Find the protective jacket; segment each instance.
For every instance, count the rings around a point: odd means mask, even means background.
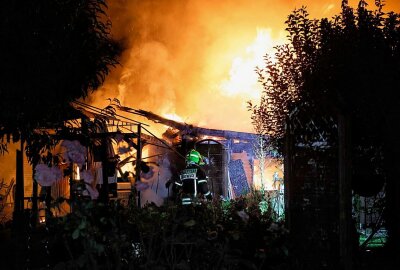
[[[208,199],[212,199],[211,193],[208,187],[208,178],[205,172],[201,167],[196,164],[188,164],[185,169],[182,170],[179,175],[179,179],[175,180],[175,185],[180,188],[180,193],[183,205],[187,205],[192,203],[194,198],[199,198],[204,197]]]

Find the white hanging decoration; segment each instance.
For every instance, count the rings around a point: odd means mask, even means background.
[[[86,189],[90,196],[92,200],[94,200],[98,198],[99,194],[98,190],[94,187],[90,186],[92,185],[86,184]]]
[[[86,160],[86,148],[80,144],[80,142],[76,140],[72,141],[66,140],[62,142],[61,146],[66,147],[67,151],[63,153],[63,157],[66,161],[67,162],[72,162],[77,164],[81,168],[85,162]]]
[[[94,177],[91,171],[89,170],[84,170],[80,172],[80,176],[82,180],[83,179],[85,183],[90,184],[93,182]]]
[[[50,186],[57,181],[61,179],[63,175],[61,169],[57,167],[50,167],[44,164],[39,164],[35,167],[35,171],[34,178],[40,185],[45,187]]]

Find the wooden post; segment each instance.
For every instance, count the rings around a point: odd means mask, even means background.
[[[52,215],[51,208],[51,201],[52,203],[51,193],[52,187],[50,186],[46,186],[48,187],[45,187],[46,196],[45,197],[45,204],[46,206],[45,213],[46,223],[49,220]]]
[[[340,113],[338,115],[338,152],[339,174],[338,172],[339,180],[339,229],[340,251],[340,262],[343,270],[352,270],[352,229],[352,218],[351,214],[352,210],[352,203],[351,205],[352,197],[351,189],[350,150],[350,125],[348,117]]]
[[[292,162],[293,149],[292,151],[293,145],[293,138],[290,123],[288,119],[286,122],[285,138],[285,142],[284,165],[284,201],[285,221],[286,227],[290,229],[291,227],[291,215],[289,205],[290,207],[290,201],[293,197],[289,194],[291,189],[290,184],[292,172]]]
[[[21,139],[21,150],[17,150],[16,153],[16,185],[14,205],[13,220],[14,226],[18,231],[18,229],[22,229],[23,225],[24,199],[24,188],[23,165],[23,153],[24,143]]]
[[[398,178],[400,174],[400,144],[397,137],[398,135],[395,129],[397,127],[392,123],[397,123],[400,119],[393,114],[386,116],[390,119],[386,121],[390,127],[385,132],[385,142],[384,153],[386,161],[385,164],[385,169],[387,172],[386,189],[386,196],[385,194],[386,202],[385,208],[386,216],[385,214],[386,227],[388,231],[388,237],[386,245],[388,253],[393,257],[394,265],[400,265],[400,256],[397,255],[400,253],[400,247],[399,243],[400,239],[400,219],[399,215],[400,203],[400,186]]]
[[[102,147],[101,153],[102,159],[102,171],[103,183],[100,192],[100,201],[105,202],[103,203],[108,203],[109,199],[109,192],[108,173],[108,169],[107,169],[109,165],[108,162],[107,143],[107,139],[103,139],[102,142],[101,149]]]
[[[228,168],[229,160],[228,153],[228,149],[226,146],[222,145],[222,155],[223,173],[223,193],[222,195],[226,198],[231,198],[229,188],[229,180],[230,182]]]
[[[31,223],[33,228],[35,228],[37,224],[38,218],[38,184],[34,178],[36,164],[33,164],[32,166],[32,170],[33,180],[32,178],[33,183],[32,200],[32,216]]]
[[[137,146],[136,165],[136,183],[139,183],[141,178],[140,176],[141,172],[141,158],[142,151],[141,146],[142,148],[141,141],[141,124],[138,124],[137,131]],[[138,191],[137,194],[137,202],[139,208],[141,204],[140,199],[140,191]]]
[[[76,201],[76,197],[73,188],[74,190],[73,180],[74,182],[73,173],[73,165],[74,164],[70,163],[69,168],[70,175],[69,176],[69,189],[70,209],[70,213],[72,213],[74,209]]]

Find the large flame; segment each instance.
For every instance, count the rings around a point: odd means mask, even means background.
[[[229,73],[230,77],[228,80],[223,80],[220,86],[223,93],[229,96],[236,95],[241,95],[248,99],[259,99],[262,91],[262,87],[258,82],[258,78],[255,72],[255,67],[260,67],[264,66],[263,59],[267,53],[273,57],[273,48],[278,42],[283,44],[284,40],[274,40],[271,36],[272,29],[257,28],[257,35],[253,43],[246,47],[243,51],[242,55],[235,57],[232,61],[232,65]]]
[[[212,128],[250,132],[253,130],[250,119],[250,112],[246,110],[247,100],[258,101],[262,90],[257,81],[257,77],[254,71],[255,67],[263,65],[263,55],[268,52],[273,53],[272,46],[285,42],[284,22],[292,10],[303,5],[307,6],[311,18],[330,17],[340,12],[340,0],[317,1],[313,0],[238,0],[234,1],[228,0],[132,0],[130,1],[110,1],[109,6],[110,18],[113,24],[112,33],[116,39],[123,40],[126,48],[122,56],[121,65],[112,72],[102,88],[91,96],[92,102],[98,106],[107,106],[107,98],[117,97],[126,106],[152,111],[160,115],[167,113],[177,116],[189,123]],[[386,10],[400,11],[400,0],[386,0]],[[349,0],[349,4],[356,7],[358,0]],[[370,0],[371,9],[374,1]]]
[[[254,168],[253,183],[254,188],[258,190],[264,189],[265,190],[279,190],[281,184],[283,184],[283,164],[278,160],[271,158],[267,158],[264,165],[263,172],[261,178],[259,159],[255,160]]]

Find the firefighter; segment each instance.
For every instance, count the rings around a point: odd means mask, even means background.
[[[179,177],[175,182],[175,184],[179,191],[182,205],[189,205],[193,203],[198,203],[197,199],[204,199],[211,200],[212,196],[210,191],[208,187],[208,178],[204,170],[200,166],[205,164],[205,159],[197,150],[191,149],[186,156],[186,167],[180,172]]]

